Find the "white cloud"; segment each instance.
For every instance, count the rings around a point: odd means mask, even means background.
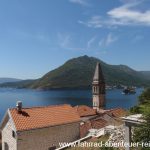
[[[106,13],[106,17],[105,18],[101,16],[97,15],[96,16],[92,16],[89,20],[85,21],[78,21],[78,23],[83,24],[89,27],[96,28],[106,27],[119,26],[135,25],[150,26],[150,9],[145,11],[141,11],[136,8],[139,4],[143,2],[144,1],[138,1],[134,0],[134,1],[127,2],[122,5],[122,6],[115,8],[111,10]]]
[[[137,3],[128,3],[120,7],[112,9],[112,10],[107,13],[111,18],[115,19],[116,23],[119,22],[120,22],[125,25],[148,25],[149,27],[150,23],[150,10],[148,10],[144,12],[142,12],[138,10],[133,10],[134,7],[140,3],[135,2]]]
[[[63,49],[65,50],[78,51],[87,51],[92,50],[96,51],[100,48],[98,47],[106,47],[110,45],[119,39],[118,38],[118,37],[114,35],[111,33],[109,33],[106,37],[102,39],[98,42],[98,38],[95,36],[93,36],[86,41],[82,47],[80,45],[73,43],[76,42],[72,39],[71,35],[67,34],[58,33],[58,46]]]
[[[113,35],[111,34],[113,33],[109,33],[106,38],[104,38],[99,41],[99,45],[100,47],[104,46],[108,46],[114,42],[118,40],[118,37],[117,37]]]
[[[101,17],[102,16],[94,16],[90,18],[87,22],[81,21],[79,19],[78,23],[86,25],[89,27],[99,28],[103,26],[102,24]]]
[[[68,35],[63,35],[60,33],[58,33],[58,35],[59,45],[64,48],[70,45],[71,38],[70,35],[66,34]]]
[[[83,6],[88,6],[89,4],[88,5],[87,0],[69,0],[70,2],[82,5]]]
[[[97,37],[92,37],[87,43],[87,49],[91,48],[91,47],[94,42],[96,38]]]
[[[76,47],[72,46],[75,44],[72,43],[72,39],[70,35],[68,34],[64,34],[58,33],[58,45],[62,48],[68,50],[74,50],[72,51],[77,50],[84,50],[84,48],[80,47]]]

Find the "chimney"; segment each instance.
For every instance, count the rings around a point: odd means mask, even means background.
[[[16,106],[17,111],[20,113],[22,110],[22,101],[17,101]]]

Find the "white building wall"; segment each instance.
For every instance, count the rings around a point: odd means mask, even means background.
[[[10,118],[9,120],[6,124],[2,131],[2,150],[5,150],[4,146],[6,145],[3,143],[7,143],[9,148],[9,150],[17,150],[16,144],[17,146],[16,140],[17,139],[12,136],[12,131],[16,130],[14,129],[13,124]]]

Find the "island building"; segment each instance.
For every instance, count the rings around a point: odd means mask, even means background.
[[[16,108],[8,109],[1,123],[0,128],[2,135],[2,150],[53,150],[59,147],[59,142],[72,142],[84,137],[88,135],[91,129],[98,133],[102,129],[108,126],[117,126],[123,123],[119,118],[126,115],[126,111],[121,108],[117,108],[108,110],[105,110],[105,82],[100,63],[97,63],[93,79],[92,87],[93,97],[93,108],[85,105],[81,105],[73,107],[67,104],[61,105],[40,107],[36,107],[26,108],[22,107],[22,102],[17,102]]]

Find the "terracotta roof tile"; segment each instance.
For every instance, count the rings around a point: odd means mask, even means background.
[[[84,117],[89,116],[96,115],[96,110],[93,109],[85,105],[81,105],[79,106],[75,106],[74,108],[78,113],[80,117]]]
[[[99,129],[104,127],[107,126],[107,121],[106,121],[103,119],[98,119],[94,120],[91,120],[91,125],[93,129]]]
[[[22,112],[19,114],[16,109],[17,108],[10,109],[10,113],[14,122],[15,126],[17,131],[34,129],[36,128],[40,128],[52,126],[64,124],[69,123],[76,122],[80,121],[80,118],[76,111],[75,112],[74,108],[69,105],[64,105],[51,106],[41,107],[23,108],[22,107]]]
[[[127,113],[127,111],[121,108],[114,108],[116,109],[112,109],[107,112],[107,113],[112,115],[114,117],[122,117],[126,115]]]
[[[105,125],[106,127],[108,123],[106,123],[108,122],[104,120],[100,118],[101,119],[96,119],[88,121],[81,125],[80,126],[80,136],[81,138],[86,136],[88,133],[90,128],[91,129],[100,129],[105,127]]]

